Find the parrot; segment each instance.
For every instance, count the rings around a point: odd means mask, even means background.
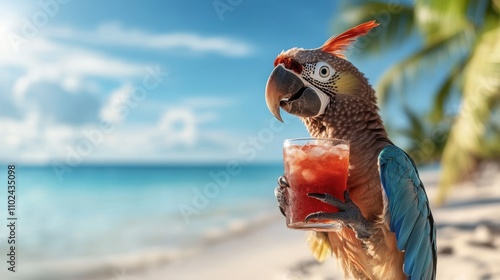
[[[336,36],[330,37],[321,47],[314,49],[292,48],[279,54],[274,61],[274,67],[267,81],[265,92],[265,98],[268,109],[279,121],[283,122],[280,110],[299,117],[312,138],[335,138],[347,140],[350,145],[349,172],[346,191],[341,199],[327,193],[309,193],[308,196],[338,208],[340,212],[334,213],[318,212],[309,214],[305,220],[339,220],[343,225],[339,231],[311,231],[308,242],[314,256],[319,262],[334,254],[343,270],[346,278],[361,279],[410,279],[419,280],[435,279],[437,263],[436,242],[436,227],[426,192],[413,159],[390,140],[380,115],[375,92],[368,80],[344,55],[359,37],[365,35],[379,24],[374,20],[354,27]],[[275,195],[282,213],[286,216],[288,182],[285,174],[278,178],[278,185],[275,189]]]

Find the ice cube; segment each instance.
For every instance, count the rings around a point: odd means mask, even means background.
[[[306,153],[298,146],[291,146],[286,148],[286,161],[293,162],[298,162],[304,160],[306,157]]]
[[[334,155],[340,159],[342,159],[346,156],[348,156],[349,149],[348,145],[344,144],[341,144],[337,145],[330,150],[330,154]]]
[[[315,172],[310,169],[306,169],[302,170],[301,174],[305,182],[309,183],[313,182],[316,178],[316,176]]]
[[[318,158],[324,155],[327,151],[325,148],[325,147],[318,146],[314,146],[309,149],[308,153],[310,157],[314,157]]]
[[[335,146],[340,150],[345,151],[349,151],[349,146],[346,144],[339,144]]]

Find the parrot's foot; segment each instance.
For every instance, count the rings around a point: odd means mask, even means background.
[[[308,193],[308,196],[315,198],[325,203],[329,204],[338,208],[340,212],[334,213],[330,213],[318,212],[310,214],[305,218],[306,222],[312,219],[316,219],[320,220],[325,219],[337,220],[342,222],[349,227],[355,232],[357,239],[366,240],[370,238],[373,232],[373,223],[365,219],[357,205],[352,201],[347,190],[344,193],[344,198],[345,202],[343,202],[337,198],[327,193]]]
[[[285,210],[288,205],[285,194],[286,190],[289,186],[285,176],[283,175],[278,178],[278,186],[275,188],[274,193],[275,191],[275,196],[279,204],[279,208],[281,212],[286,217]]]

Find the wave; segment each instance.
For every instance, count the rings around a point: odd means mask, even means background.
[[[228,226],[224,229],[207,229],[203,235],[203,243],[202,247],[209,246],[225,241],[229,240],[233,238],[249,234],[266,226],[282,218],[276,216],[275,213],[264,215],[265,214],[260,215],[248,220],[238,219],[232,220],[228,222]]]

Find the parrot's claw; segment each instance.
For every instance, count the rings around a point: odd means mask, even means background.
[[[278,201],[280,210],[283,215],[286,216],[285,211],[286,208],[288,204],[286,200],[286,194],[285,196],[286,188],[289,188],[289,185],[287,181],[285,176],[280,176],[278,179],[278,186],[274,189],[275,196]]]
[[[312,219],[321,220],[323,219],[338,220],[351,228],[355,232],[358,239],[365,240],[369,239],[373,231],[373,223],[364,218],[359,208],[351,199],[347,190],[344,193],[344,202],[337,198],[327,193],[308,193],[307,195],[328,204],[338,208],[340,212],[334,213],[330,213],[318,212],[310,214],[305,218],[306,222]]]

